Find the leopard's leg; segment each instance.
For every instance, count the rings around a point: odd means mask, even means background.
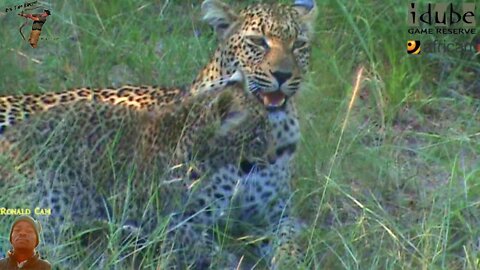
[[[300,269],[303,264],[304,256],[303,252],[298,242],[300,232],[304,229],[304,225],[301,220],[291,215],[290,208],[288,204],[288,200],[280,199],[275,206],[271,213],[268,217],[270,221],[269,227],[270,237],[267,245],[262,246],[262,250],[270,264],[270,269]]]
[[[290,156],[284,156],[262,167],[252,167],[248,174],[245,181],[244,193],[242,196],[242,220],[249,220],[257,225],[263,238],[259,247],[259,255],[270,264],[271,269],[297,269],[302,264],[304,256],[298,244],[298,236],[301,231],[303,226],[301,221],[292,215],[290,206],[293,193],[290,188],[290,181],[291,177],[290,166]]]
[[[23,200],[23,207],[31,208],[31,215],[39,221],[42,226],[41,242],[39,250],[50,262],[62,269],[79,269],[93,265],[98,262],[98,258],[104,249],[98,248],[93,251],[94,243],[87,248],[83,245],[88,237],[95,238],[89,234],[101,235],[102,224],[94,220],[106,221],[107,211],[102,197],[90,186],[84,184],[81,177],[59,165],[48,169],[40,169],[34,166],[35,170],[33,177],[22,177],[18,174],[11,188],[18,190],[21,189],[17,196],[18,200]]]
[[[298,237],[304,226],[302,221],[291,214],[291,210],[289,204],[289,196],[282,198],[278,198],[267,201],[260,201],[256,200],[256,206],[251,206],[244,208],[247,215],[243,215],[242,220],[246,220],[253,217],[254,224],[260,220],[265,219],[266,224],[262,223],[257,227],[255,235],[259,241],[257,245],[257,250],[259,257],[266,261],[269,265],[271,269],[299,269],[303,262],[304,255],[298,242]],[[258,210],[253,210],[255,208]]]
[[[186,187],[188,190],[188,194],[185,199],[185,209],[171,219],[169,230],[168,240],[164,247],[164,251],[176,251],[180,250],[180,256],[174,256],[175,260],[181,260],[173,263],[179,265],[194,266],[194,269],[208,269],[213,264],[214,267],[224,267],[221,269],[233,269],[237,266],[238,260],[235,256],[225,251],[220,243],[216,241],[215,234],[215,227],[220,220],[228,220],[231,213],[231,203],[238,185],[239,178],[234,165],[228,165],[208,174],[205,178],[192,181],[191,185]]]

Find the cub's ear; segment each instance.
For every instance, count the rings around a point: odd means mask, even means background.
[[[231,31],[238,22],[238,17],[235,13],[230,6],[218,0],[205,0],[202,4],[201,8],[203,15],[203,20],[207,21],[214,29],[221,41],[222,40],[226,39]]]
[[[301,23],[303,23],[304,30],[306,30],[309,34],[313,34],[315,22],[318,12],[317,4],[316,4],[315,0],[295,0],[293,6],[298,12],[300,16]]]

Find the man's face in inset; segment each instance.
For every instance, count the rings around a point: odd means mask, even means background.
[[[37,239],[35,230],[33,226],[29,223],[25,221],[21,221],[16,223],[12,231],[11,243],[15,251],[16,250],[34,250],[37,243]]]

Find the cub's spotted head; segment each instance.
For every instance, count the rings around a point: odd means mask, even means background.
[[[239,12],[235,12],[226,4],[217,0],[206,0],[202,5],[205,20],[213,26],[220,40],[220,49],[217,53],[215,60],[219,62],[221,75],[230,74],[239,69],[246,75],[249,88],[265,106],[269,111],[283,108],[287,100],[297,92],[308,67],[310,55],[311,38],[313,33],[313,27],[316,16],[316,3],[312,0],[296,0],[293,5],[267,4],[257,4],[248,7]]]

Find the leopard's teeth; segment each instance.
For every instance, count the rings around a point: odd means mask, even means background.
[[[277,108],[283,106],[286,101],[286,96],[280,91],[274,91],[276,92],[265,93],[261,93],[263,104],[264,102],[264,106],[271,108]]]

